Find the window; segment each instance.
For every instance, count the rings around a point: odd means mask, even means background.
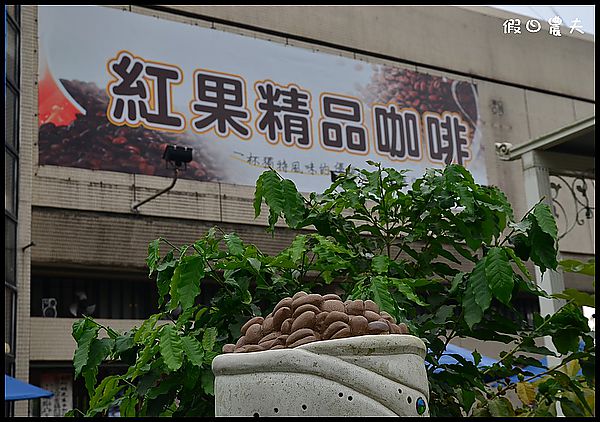
[[[18,95],[14,89],[7,83],[6,85],[5,114],[5,143],[15,150],[17,149],[17,130],[18,102]]]
[[[13,220],[5,216],[5,283],[8,283],[13,286],[17,285],[15,276],[16,270],[16,231],[17,225]]]
[[[18,80],[18,55],[17,57],[18,49],[18,34],[16,25],[12,24],[11,20],[7,20],[7,24],[6,45],[6,76],[16,83]]]
[[[15,319],[15,304],[16,296],[12,289],[5,287],[5,373],[14,377],[15,371],[15,353],[14,349],[15,341],[14,331],[15,325],[14,323]],[[14,412],[13,402],[5,402],[5,416],[12,416]]]
[[[20,23],[20,5],[7,5],[6,8],[8,14],[15,22]]]
[[[16,200],[17,196],[16,191],[16,160],[14,156],[10,152],[6,152],[5,155],[5,210],[9,211],[11,214],[15,215],[16,211]]]
[[[129,276],[106,272],[105,276],[101,275],[91,276],[87,273],[78,274],[67,274],[63,276],[44,276],[32,275],[31,290],[31,317],[38,317],[79,318],[84,314],[101,319],[146,319],[151,315],[158,312],[158,295],[155,280],[147,278],[147,272]],[[198,303],[207,303],[216,291],[216,285],[209,283],[202,283],[202,294],[198,299]]]
[[[31,316],[36,317],[79,318],[84,314],[101,319],[145,319],[158,311],[158,300],[157,293],[153,280],[143,278],[143,274],[134,279],[115,276],[108,276],[104,278],[91,278],[87,275],[75,276],[70,275],[65,277],[42,277],[32,276],[31,289]]]

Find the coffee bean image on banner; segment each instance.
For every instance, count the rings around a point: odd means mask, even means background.
[[[187,164],[187,169],[179,175],[182,178],[203,181],[220,181],[223,177],[216,164],[217,160],[202,146],[201,139],[196,135],[185,133],[176,133],[149,129],[142,127],[115,126],[107,120],[106,112],[109,100],[106,92],[93,83],[63,79],[56,83],[62,84],[71,97],[85,110],[85,114],[76,113],[75,118],[67,125],[58,125],[50,119],[40,124],[39,131],[39,164],[150,175],[172,177],[173,171],[167,168],[162,156],[167,145],[187,146],[193,148],[193,160]]]

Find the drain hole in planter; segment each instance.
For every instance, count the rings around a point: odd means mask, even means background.
[[[259,417],[259,413],[254,413],[253,416],[255,417]]]
[[[398,391],[399,394],[402,394],[402,389],[399,388]]]
[[[274,408],[274,412],[277,413],[278,413],[279,409],[278,408]]]
[[[337,395],[339,395],[339,397],[343,397],[343,393],[341,392]]]
[[[352,396],[348,396],[348,400],[351,401],[353,400],[353,397]]]
[[[304,404],[303,403],[302,408],[304,411],[307,409],[307,406]]]
[[[407,397],[407,402],[410,403],[412,402],[412,398],[410,397],[411,396]]]

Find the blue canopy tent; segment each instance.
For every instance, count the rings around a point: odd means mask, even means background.
[[[456,358],[451,355],[459,355],[467,361],[474,363],[474,359],[472,355],[473,351],[449,343],[439,360],[439,364],[456,364],[460,362]],[[495,359],[482,355],[478,367],[487,367],[492,365],[498,361]],[[535,375],[539,374],[545,371],[545,369],[534,366],[527,366],[527,367],[521,369]],[[517,382],[517,377],[516,375],[510,378],[512,382]],[[539,361],[546,366],[546,359],[545,357]],[[443,371],[443,368],[439,368],[434,371],[435,372]],[[425,363],[428,367],[429,363]]]
[[[474,362],[474,359],[472,355],[472,351],[452,344],[448,344],[444,353],[438,361],[442,364],[453,364],[458,362],[451,354],[456,354],[462,356],[466,361]],[[490,366],[498,361],[486,356],[482,355],[480,363],[478,365],[479,367],[486,366]]]
[[[27,400],[45,397],[50,397],[54,395],[52,392],[43,389],[29,384],[9,376],[5,374],[5,401]]]

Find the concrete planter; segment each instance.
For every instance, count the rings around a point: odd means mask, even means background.
[[[215,375],[215,416],[429,416],[429,397],[428,384],[424,362],[426,347],[419,338],[409,335],[365,335],[363,336],[313,342],[295,348],[246,353],[234,353],[219,355],[213,360],[212,369]]]

